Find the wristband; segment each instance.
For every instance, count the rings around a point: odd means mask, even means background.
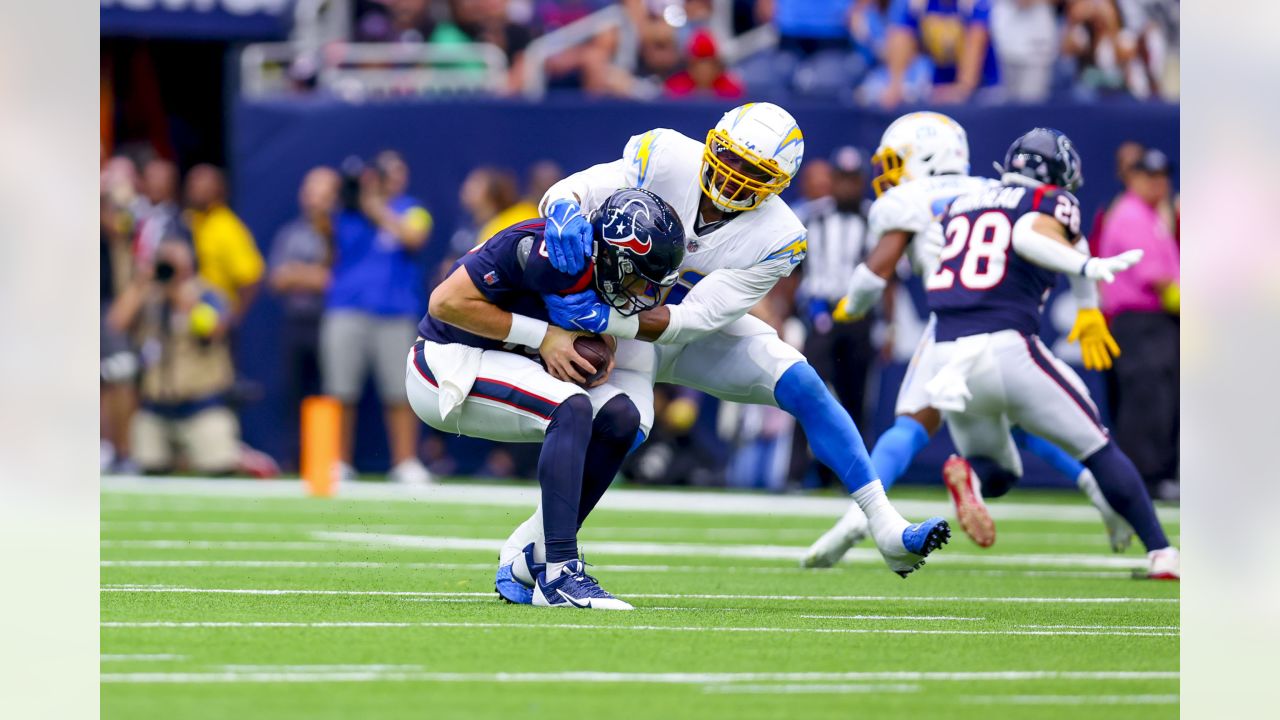
[[[627,316],[623,315],[615,309],[611,308],[609,312],[609,318],[604,333],[623,339],[634,339],[638,333],[639,327],[639,318],[638,314]]]
[[[526,316],[513,313],[510,331],[504,339],[504,342],[524,346],[535,349],[539,348],[547,332],[549,326],[547,322]]]

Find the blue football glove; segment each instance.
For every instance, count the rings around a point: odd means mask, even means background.
[[[552,323],[568,330],[601,334],[607,329],[609,317],[609,306],[600,300],[594,291],[589,290],[569,295],[544,295],[544,300]]]
[[[583,215],[578,204],[570,200],[557,200],[548,207],[544,239],[550,261],[555,268],[561,272],[571,274],[578,274],[585,269],[586,259],[592,255],[592,245],[593,235],[590,223]]]
[[[806,308],[810,326],[815,329],[818,333],[823,334],[829,333],[833,326],[832,311],[830,303],[826,300],[815,298],[811,298],[808,302]]]

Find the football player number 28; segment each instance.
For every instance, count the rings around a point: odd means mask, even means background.
[[[926,290],[945,290],[953,287],[958,276],[961,285],[967,289],[982,290],[993,288],[1003,280],[1006,272],[1007,251],[1011,242],[1012,229],[1009,219],[1003,212],[991,211],[982,214],[972,221],[967,217],[962,215],[954,216],[947,225],[944,232],[947,242],[940,255],[938,268],[926,281]],[[964,253],[964,257],[957,271],[947,267],[948,262]]]

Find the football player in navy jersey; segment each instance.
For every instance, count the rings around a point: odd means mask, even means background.
[[[674,284],[684,253],[684,229],[674,210],[657,195],[642,189],[623,189],[613,193],[590,217],[595,246],[592,261],[580,273],[562,273],[551,264],[544,240],[545,220],[533,220],[509,227],[462,257],[434,292],[408,360],[406,381],[411,405],[423,422],[442,431],[506,442],[543,442],[538,466],[546,563],[534,562],[530,547],[519,570],[528,575],[524,584],[505,581],[514,589],[532,595],[522,600],[540,606],[627,610],[632,607],[603,590],[578,559],[577,530],[609,485],[636,438],[640,421],[639,411],[625,394],[593,392],[607,378],[609,367],[588,386],[587,379],[598,371],[574,349],[574,340],[585,333],[570,332],[549,324],[544,297],[593,289],[614,311],[627,316],[655,306],[663,290]]]
[[[1177,579],[1180,574],[1178,551],[1169,544],[1139,473],[1126,455],[1112,442],[1083,383],[1067,365],[1056,358],[1038,338],[1043,304],[1060,273],[1087,279],[1096,294],[1096,281],[1108,281],[1141,260],[1141,250],[1105,258],[1091,258],[1080,230],[1080,207],[1071,192],[1082,183],[1081,160],[1069,138],[1055,129],[1036,128],[1015,141],[1006,154],[999,185],[954,199],[941,222],[945,241],[934,270],[925,281],[930,310],[936,314],[936,349],[924,371],[932,406],[941,409],[960,454],[944,464],[943,479],[956,501],[960,523],[990,522],[982,498],[1004,495],[1022,474],[1021,460],[1009,430],[1016,424],[1064,449],[1090,469],[1111,506],[1128,521],[1148,550],[1148,578]]]

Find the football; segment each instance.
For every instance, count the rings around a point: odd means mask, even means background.
[[[614,354],[613,349],[608,341],[598,335],[577,337],[574,342],[574,349],[596,369],[594,373],[588,376],[582,386],[587,387],[604,375]]]

